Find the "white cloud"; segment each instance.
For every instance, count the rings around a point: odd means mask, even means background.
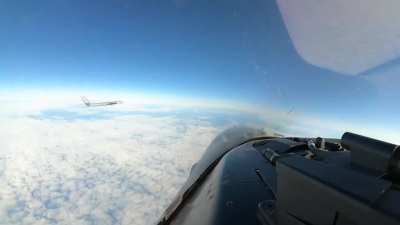
[[[185,180],[191,165],[201,154],[219,130],[207,121],[198,119],[183,119],[172,116],[126,115],[96,120],[79,119],[71,121],[27,117],[32,113],[39,113],[48,106],[40,108],[26,108],[25,113],[15,117],[10,114],[0,117],[0,199],[0,224],[51,224],[56,222],[60,224],[149,224],[155,222]],[[9,110],[16,106],[9,105]]]

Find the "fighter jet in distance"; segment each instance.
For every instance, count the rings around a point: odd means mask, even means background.
[[[98,102],[90,102],[86,97],[82,96],[81,98],[83,103],[88,107],[103,106],[109,106],[111,105],[122,104],[122,101],[114,101]]]

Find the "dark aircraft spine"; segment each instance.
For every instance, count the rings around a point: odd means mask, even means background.
[[[210,145],[199,162],[194,165],[188,179],[160,220],[159,225],[202,225],[242,224],[253,225],[287,225],[291,224],[314,225],[320,224],[351,225],[377,224],[394,225],[400,224],[400,148],[396,145],[351,133],[345,133],[341,139],[278,137],[263,136],[262,132],[248,128],[233,128],[219,135]]]

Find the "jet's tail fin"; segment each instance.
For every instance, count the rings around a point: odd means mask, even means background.
[[[92,104],[90,102],[86,97],[82,96],[81,98],[83,102],[86,106],[90,106]]]

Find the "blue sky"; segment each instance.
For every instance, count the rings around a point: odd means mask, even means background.
[[[60,88],[67,89],[114,90],[130,92],[159,93],[188,96],[236,100],[260,105],[269,105],[286,110],[293,109],[305,113],[350,120],[379,122],[397,118],[388,110],[393,99],[382,100],[376,87],[363,77],[347,76],[313,66],[305,62],[295,51],[275,1],[257,0],[253,1],[227,0],[216,1],[206,0],[201,1],[179,0],[164,1],[142,0],[100,0],[96,1],[74,0],[31,0],[24,1],[2,0],[0,4],[0,85],[4,88],[27,89]],[[383,119],[382,112],[390,116]]]

